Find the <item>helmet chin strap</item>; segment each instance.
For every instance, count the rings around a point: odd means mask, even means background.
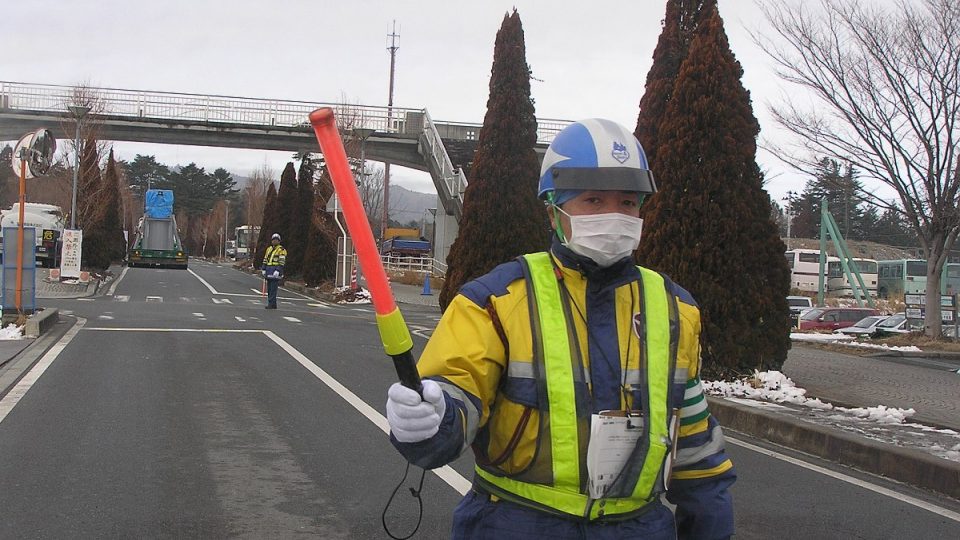
[[[564,244],[567,242],[561,224],[558,205],[555,204],[555,191],[551,191],[546,194],[546,199],[553,217],[553,221],[555,224],[554,231],[559,240]]]

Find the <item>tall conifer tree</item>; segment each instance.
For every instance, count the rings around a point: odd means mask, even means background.
[[[271,243],[271,236],[277,230],[278,220],[277,190],[274,182],[270,182],[267,192],[261,226],[257,241],[257,249],[256,254],[252,261],[255,268],[259,268],[263,260],[267,248]]]
[[[301,161],[297,174],[297,188],[295,206],[289,209],[288,235],[284,237],[284,245],[288,253],[286,271],[288,275],[300,275],[302,271],[313,215],[315,203],[314,183],[314,166],[310,157],[306,154]]]
[[[658,128],[659,193],[651,199],[638,256],[643,264],[663,271],[691,292],[700,304],[703,321],[702,347],[705,373],[710,376],[749,372],[754,369],[778,369],[787,356],[790,324],[786,302],[790,276],[783,254],[785,247],[771,218],[770,200],[762,185],[762,175],[756,162],[756,139],[760,127],[753,114],[749,94],[741,84],[742,70],[730,49],[716,5],[704,11],[687,56],[683,62],[662,122]]]
[[[535,110],[530,94],[530,70],[526,62],[524,34],[519,14],[515,11],[506,15],[496,37],[486,113],[464,200],[463,212],[458,236],[450,250],[447,275],[440,297],[440,306],[444,310],[464,283],[521,254],[543,250],[548,246],[548,220],[543,207],[536,194],[539,175],[539,163],[534,147],[537,140]]]
[[[635,134],[643,147],[656,179],[657,173],[657,160],[658,130],[672,96],[675,83],[682,63],[687,56],[690,44],[702,12],[716,5],[716,0],[668,0],[662,31],[653,55],[653,63],[647,76],[644,94],[640,102],[640,110]]]
[[[296,234],[305,234],[306,231],[301,232],[297,230],[296,223],[297,219],[296,212],[299,207],[298,200],[298,186],[296,170],[292,162],[288,162],[281,175],[280,183],[277,194],[277,213],[274,232],[280,233],[282,242],[289,252],[288,242]]]

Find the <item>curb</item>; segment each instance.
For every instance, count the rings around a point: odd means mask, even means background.
[[[921,488],[927,489],[960,500],[960,464],[916,450],[856,437],[838,430],[806,422],[787,416],[733,403],[721,398],[708,397],[710,413],[717,418],[722,427],[741,432],[769,442]]]

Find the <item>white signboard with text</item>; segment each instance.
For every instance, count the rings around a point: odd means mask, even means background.
[[[62,239],[61,272],[61,278],[80,278],[81,257],[82,235],[82,230],[64,229]]]

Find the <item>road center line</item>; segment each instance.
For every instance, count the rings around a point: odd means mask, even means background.
[[[949,510],[935,505],[868,482],[851,476],[809,463],[796,458],[733,438],[727,435],[726,441],[738,446],[784,461],[865,489],[909,504],[960,523],[960,513]]]
[[[78,321],[58,342],[54,344],[34,366],[0,401],[0,424],[2,422],[27,392],[85,325],[87,319],[78,317]]]

